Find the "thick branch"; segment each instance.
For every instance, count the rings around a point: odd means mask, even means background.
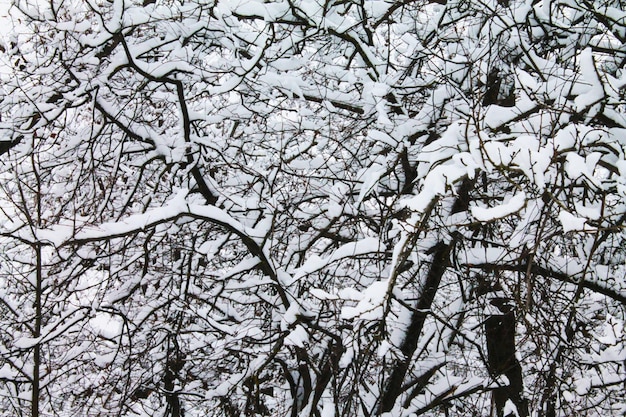
[[[450,264],[450,254],[456,242],[454,238],[449,242],[439,242],[431,249],[432,255],[431,265],[424,282],[423,291],[417,304],[412,313],[405,337],[399,349],[405,357],[397,363],[389,378],[381,400],[381,411],[387,412],[392,409],[398,397],[403,391],[403,382],[418,344],[419,338],[437,292],[443,275]],[[461,212],[467,209],[469,190],[474,186],[474,181],[466,177],[460,186],[458,192],[458,196],[452,207],[452,214]]]
[[[86,233],[83,237],[79,236],[72,239],[68,239],[61,244],[61,246],[73,245],[80,245],[85,243],[127,236],[156,226],[160,224],[175,222],[179,219],[186,217],[210,222],[222,227],[238,236],[249,251],[253,255],[259,259],[259,268],[276,283],[276,289],[286,309],[290,304],[289,300],[284,290],[278,282],[278,276],[270,261],[259,244],[249,235],[244,231],[242,227],[237,227],[237,222],[226,213],[216,207],[210,206],[201,206],[189,211],[183,210],[173,211],[170,213],[160,214],[155,212],[153,218],[147,217],[148,221],[141,221],[137,218],[135,222],[132,217],[124,222],[130,226],[122,230],[99,233]],[[211,213],[205,213],[207,211]]]
[[[527,265],[521,264],[505,264],[483,263],[481,264],[468,264],[467,266],[480,269],[486,271],[504,271],[521,272],[525,273],[529,270],[534,275],[555,279],[559,281],[582,286],[584,288],[606,296],[626,306],[626,294],[611,288],[605,287],[596,282],[586,281],[584,280],[580,281],[567,274],[546,268],[533,263],[529,269]]]

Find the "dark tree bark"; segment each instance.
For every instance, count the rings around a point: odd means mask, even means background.
[[[381,399],[380,408],[382,412],[390,411],[403,390],[403,383],[414,353],[417,349],[419,338],[437,292],[443,275],[450,264],[450,255],[456,242],[453,238],[448,243],[440,242],[431,248],[432,260],[420,298],[411,316],[410,323],[400,349],[404,356],[403,360],[399,361],[389,377],[386,387]],[[461,184],[458,190],[458,195],[451,209],[451,214],[459,213],[467,210],[469,199],[469,193],[473,186],[475,181],[466,177]]]
[[[4,155],[6,153],[11,149],[20,143],[23,138],[23,136],[19,136],[19,137],[12,141],[0,141],[0,156]]]
[[[442,276],[449,264],[449,257],[452,246],[452,243],[446,244],[440,242],[435,246],[432,263],[426,280],[424,289],[416,308],[411,317],[411,321],[400,349],[405,358],[399,362],[391,374],[389,378],[387,386],[381,402],[381,410],[386,413],[392,409],[398,396],[402,393],[402,385],[405,377],[418,344],[419,338],[429,311],[439,287]]]
[[[503,314],[492,314],[485,322],[485,330],[488,355],[488,364],[489,372],[495,377],[505,375],[509,381],[509,385],[496,388],[493,392],[493,397],[498,417],[504,417],[504,409],[507,401],[511,400],[516,407],[520,417],[528,417],[528,402],[523,396],[523,389],[522,368],[516,357],[515,332],[516,319],[514,312],[506,299],[496,298],[489,301]]]
[[[184,417],[184,411],[178,393],[175,391],[176,381],[179,377],[179,374],[184,365],[184,358],[180,357],[182,356],[175,338],[172,337],[172,341],[171,348],[169,349],[165,373],[163,379],[164,387],[166,394],[166,398],[167,406],[165,416],[174,417]]]

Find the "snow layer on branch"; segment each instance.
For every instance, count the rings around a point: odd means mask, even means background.
[[[329,256],[323,258],[315,254],[311,255],[301,267],[295,269],[292,273],[295,280],[310,274],[321,270],[330,264],[339,260],[356,256],[360,256],[372,253],[376,253],[384,250],[384,247],[378,239],[373,237],[369,237],[355,242],[350,242],[343,245],[337,249]]]
[[[485,363],[485,316],[499,312],[474,296],[484,280],[502,287],[491,295],[507,298],[519,310],[516,342],[527,395],[545,392],[544,368],[563,345],[568,350],[560,357],[571,380],[556,379],[565,416],[585,401],[617,416],[612,400],[623,402],[623,371],[624,223],[626,184],[623,49],[624,11],[599,3],[511,1],[506,8],[498,0],[433,2],[286,0],[163,1],[107,0],[52,2],[17,0],[9,13],[34,13],[14,15],[17,28],[2,45],[2,149],[20,134],[22,142],[2,154],[0,279],[1,359],[0,378],[19,380],[32,374],[33,346],[41,346],[46,391],[41,390],[42,403],[66,406],[71,415],[84,415],[86,398],[96,412],[130,412],[158,415],[176,398],[189,415],[261,414],[264,406],[273,414],[370,415],[388,388],[389,377],[409,364],[398,385],[406,387],[387,415],[489,413],[491,391],[506,378],[492,378]],[[0,381],[0,406],[29,395],[28,384],[20,382],[22,392],[8,392],[12,381]],[[424,326],[409,336],[408,331],[421,314]],[[573,338],[564,343],[569,318],[573,316]],[[584,284],[583,296],[571,303],[578,282]],[[32,317],[40,317],[42,333],[35,336]],[[541,393],[528,401],[540,407]],[[426,381],[414,393],[412,381]],[[40,246],[41,266],[33,259]]]
[[[224,211],[214,206],[210,206],[194,204],[189,204],[186,199],[189,190],[180,190],[167,204],[140,214],[135,214],[127,217],[120,221],[103,223],[97,226],[84,225],[76,230],[70,225],[58,225],[48,229],[40,229],[35,232],[38,240],[51,243],[58,247],[70,242],[102,240],[126,235],[138,232],[162,223],[169,222],[183,216],[189,216],[226,226],[247,235],[254,236],[253,231],[244,226]]]
[[[509,198],[506,202],[498,206],[488,208],[475,206],[471,207],[472,216],[477,220],[483,222],[487,222],[506,217],[512,214],[519,212],[526,204],[526,194],[522,191]]]
[[[605,94],[602,82],[599,78],[597,69],[594,60],[591,48],[585,48],[580,55],[580,69],[584,82],[589,85],[586,92],[575,97],[576,111],[581,112],[589,107],[598,103],[603,99]]]
[[[358,317],[365,320],[376,320],[382,318],[383,310],[383,301],[385,300],[389,290],[389,280],[382,280],[376,282],[371,285],[364,291],[361,299],[355,307],[346,306],[342,309],[341,316],[344,319],[350,320]]]
[[[587,219],[576,216],[564,210],[561,210],[558,217],[561,224],[565,233],[572,231],[581,231],[586,229],[587,227],[586,225]]]

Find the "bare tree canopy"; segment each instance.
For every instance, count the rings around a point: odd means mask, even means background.
[[[626,3],[609,0],[47,0],[3,0],[0,54],[0,416],[164,416],[407,417],[420,416],[625,416],[626,408]]]

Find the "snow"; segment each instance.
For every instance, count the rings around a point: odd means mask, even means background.
[[[50,242],[58,247],[70,242],[100,240],[132,234],[165,222],[170,222],[178,218],[187,216],[193,218],[197,218],[225,226],[246,235],[255,236],[254,232],[240,223],[221,209],[216,207],[196,204],[188,204],[185,197],[190,191],[182,189],[168,203],[161,207],[150,210],[144,213],[131,215],[120,221],[102,223],[96,227],[86,226],[75,232],[71,226],[58,225],[48,229],[40,229],[35,232],[38,240]]]
[[[9,380],[15,378],[17,375],[17,371],[12,369],[10,365],[5,363],[0,369],[0,378],[5,380]]]
[[[378,357],[382,358],[386,356],[387,354],[393,347],[388,341],[384,340],[383,340],[378,348],[377,353]]]
[[[464,259],[462,259],[462,263],[469,265],[492,264],[504,264],[513,261],[517,258],[517,254],[510,251],[505,247],[486,246],[488,247],[470,247],[464,254]]]
[[[624,331],[624,322],[611,315],[608,315],[605,321],[603,331],[601,335],[596,335],[595,338],[602,344],[610,346],[614,346],[623,339]],[[619,357],[614,357],[609,360],[617,360],[622,359]],[[626,353],[622,354],[626,357]]]
[[[485,364],[484,318],[501,312],[489,302],[489,295],[508,299],[518,314],[516,345],[528,396],[545,388],[539,375],[550,367],[549,353],[558,351],[571,308],[576,308],[563,387],[563,415],[585,401],[591,414],[614,413],[623,402],[625,258],[623,251],[626,186],[626,121],[622,41],[626,12],[618,8],[521,0],[504,7],[495,0],[448,5],[384,1],[233,0],[188,2],[105,0],[54,2],[16,0],[14,8],[0,2],[6,22],[0,55],[0,139],[5,143],[21,134],[22,142],[0,157],[0,285],[1,301],[0,380],[33,377],[33,346],[41,345],[41,415],[52,409],[56,398],[66,399],[64,413],[83,416],[85,412],[121,414],[119,403],[141,416],[164,411],[163,375],[174,353],[184,358],[174,389],[189,417],[227,412],[220,408],[230,404],[242,412],[258,400],[274,414],[353,415],[372,413],[399,361],[409,363],[401,385],[408,388],[395,402],[388,416],[436,413],[433,402],[447,401],[451,415],[470,402],[476,414],[489,414],[491,389],[508,382],[505,377],[492,378]],[[516,100],[506,106],[484,105],[487,77],[496,68],[502,76],[502,91],[510,88]],[[0,385],[0,409],[29,394],[28,383]],[[413,382],[431,368],[437,371],[404,409]],[[426,279],[442,272],[433,301],[423,297]],[[218,201],[209,205],[197,188],[201,174]],[[425,320],[419,334],[407,334],[418,305]],[[432,254],[444,244],[452,253],[442,269]],[[482,278],[500,286],[486,297],[476,296]],[[148,399],[134,397],[133,388],[155,388]],[[33,327],[38,308],[42,310],[41,330]],[[466,204],[459,184],[471,185]],[[519,414],[509,401],[506,413]],[[350,402],[338,400],[351,391]]]
[[[515,417],[519,417],[519,414],[517,409],[513,402],[511,400],[507,400],[503,411],[504,415],[512,417],[515,416]]]
[[[357,317],[366,320],[374,320],[382,317],[383,307],[382,303],[386,298],[389,288],[389,280],[382,280],[372,284],[364,291],[361,299],[355,307],[346,306],[342,309],[341,316],[343,319],[350,320],[357,318]]]
[[[338,300],[340,297],[337,295],[329,293],[321,289],[317,288],[312,288],[308,291],[312,296],[322,301],[334,300]]]
[[[376,190],[376,186],[381,177],[384,175],[387,170],[385,167],[377,163],[375,163],[368,167],[365,171],[360,177],[362,183],[359,194],[357,198],[357,204],[360,204],[368,194]]]
[[[573,231],[580,231],[585,230],[586,226],[587,219],[576,216],[564,210],[561,210],[558,217],[563,229],[565,233]]]
[[[103,368],[107,367],[110,363],[112,363],[116,356],[117,356],[117,352],[114,351],[107,354],[99,355],[94,355],[93,362],[99,367]]]
[[[603,85],[600,79],[599,79],[591,48],[585,48],[580,54],[580,70],[585,83],[589,84],[589,87],[586,92],[577,96],[574,101],[576,105],[576,111],[580,112],[591,106],[596,104],[602,100],[605,96]]]
[[[301,325],[297,325],[285,338],[284,343],[289,346],[290,345],[296,346],[301,348],[305,348],[308,342],[308,335],[305,328]]]
[[[90,325],[98,334],[107,339],[113,339],[119,337],[122,331],[123,324],[121,318],[113,315],[100,313],[88,321]]]
[[[494,104],[488,106],[484,119],[485,124],[492,129],[495,130],[502,126],[507,124],[521,115],[534,109],[537,105],[534,100],[530,99],[527,95],[522,92],[520,94],[520,98],[517,99],[514,107],[505,107]]]
[[[459,166],[456,164],[441,164],[432,169],[424,181],[420,191],[417,195],[405,200],[404,205],[414,211],[420,213],[424,213],[429,206],[440,196],[445,194],[447,190],[456,185],[456,182],[466,175],[468,170],[467,167]]]
[[[327,400],[324,403],[321,414],[321,417],[332,417],[336,416],[335,408],[335,404],[331,401]]]
[[[370,238],[365,238],[359,241],[346,243],[338,248],[329,256],[323,258],[315,254],[312,254],[301,267],[295,269],[292,273],[295,279],[299,279],[309,274],[313,273],[322,269],[333,262],[339,261],[345,258],[379,252],[384,250],[384,246],[380,243],[378,239],[372,237]]]
[[[281,323],[281,327],[284,329],[288,328],[292,324],[297,322],[298,318],[301,314],[301,309],[299,303],[292,303],[288,308],[283,315]]]
[[[509,200],[499,206],[486,208],[484,207],[472,206],[470,209],[472,216],[477,220],[483,222],[488,222],[506,217],[518,212],[526,205],[526,193],[522,191],[507,199]]]
[[[581,216],[591,220],[599,220],[602,215],[602,207],[600,204],[590,205],[584,205],[580,203],[575,203],[575,208],[577,213]]]

